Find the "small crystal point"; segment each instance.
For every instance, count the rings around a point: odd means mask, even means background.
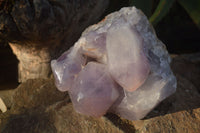
[[[59,60],[52,60],[51,62],[51,66],[53,70],[53,72],[55,79],[55,83],[57,87],[60,91],[67,91],[71,88],[74,81],[75,76],[81,71],[82,67],[85,63],[85,61],[78,52],[76,56],[71,56],[68,51],[62,55],[62,56],[57,59]]]
[[[89,62],[83,69],[79,74],[75,81],[74,85],[73,85],[72,89],[70,89],[69,93],[75,109],[79,112],[83,114],[98,117],[104,115],[111,106],[115,101],[118,98],[119,94],[116,88],[117,86],[113,81],[108,73],[107,69],[105,65],[93,62]]]
[[[106,44],[107,51],[108,57],[108,62],[109,70],[112,76],[122,87],[128,91],[133,91],[140,87],[144,82],[149,74],[150,68],[148,61],[143,51],[143,41],[142,39],[135,30],[131,30],[131,27],[127,25],[122,25],[119,27],[112,27],[108,30]]]

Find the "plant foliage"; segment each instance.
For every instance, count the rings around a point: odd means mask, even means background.
[[[169,11],[173,4],[175,0],[160,0],[158,4],[157,3],[156,8],[154,12],[152,12],[152,8],[156,2],[155,1],[157,0],[129,0],[129,4],[132,6],[135,6],[140,9],[146,14],[149,19],[150,22],[154,25],[156,25]],[[185,9],[196,25],[200,28],[200,0],[177,0],[178,3]]]

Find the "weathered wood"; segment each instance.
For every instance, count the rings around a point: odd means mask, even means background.
[[[47,48],[36,49],[33,47],[25,47],[25,46],[13,43],[9,43],[13,52],[17,57],[20,62],[19,61],[18,68],[18,81],[20,82],[24,82],[28,79],[43,78],[49,78],[51,73],[50,64],[51,57],[50,54],[50,50]]]
[[[104,12],[108,5],[109,1],[107,0],[41,0],[18,0],[14,1],[10,0],[9,2],[6,2],[8,8],[0,8],[0,39],[2,38],[8,41],[13,51],[16,55],[19,60],[19,81],[23,82],[31,78],[47,78],[51,72],[49,65],[51,59],[60,56],[61,53],[71,47],[81,34],[82,31],[88,26],[98,21],[100,17]],[[5,1],[1,1],[0,6],[4,4],[5,6]]]

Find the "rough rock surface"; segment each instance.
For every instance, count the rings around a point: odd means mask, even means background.
[[[97,24],[91,26],[85,30],[80,38],[70,50],[66,52],[59,58],[51,62],[52,70],[53,71],[58,89],[62,91],[69,91],[70,96],[77,112],[92,116],[97,116],[102,115],[109,111],[116,113],[129,120],[137,120],[142,118],[149,112],[159,103],[167,97],[175,92],[176,88],[176,79],[170,68],[170,58],[164,44],[156,37],[153,29],[146,16],[139,10],[134,7],[127,7],[108,15],[104,20]],[[104,94],[108,94],[115,99],[108,98],[108,96]],[[115,86],[115,82],[121,87],[110,87]],[[107,82],[110,78],[114,82]],[[102,67],[97,67],[97,64],[101,64]],[[75,67],[75,71],[71,68]],[[102,102],[98,100],[103,99]],[[101,87],[99,84],[101,81]],[[113,88],[111,89],[105,89],[107,88]]]
[[[112,114],[108,114],[101,118],[94,118],[81,115],[75,112],[69,99],[69,98],[65,97],[65,100],[56,103],[50,102],[52,105],[47,104],[45,110],[37,109],[36,105],[34,109],[30,109],[26,112],[22,111],[28,107],[33,107],[31,100],[23,101],[27,105],[23,107],[19,106],[24,109],[18,109],[17,116],[13,105],[6,113],[0,113],[0,129],[4,131],[3,133],[11,133],[17,131],[21,133],[25,133],[33,131],[39,132],[54,133],[59,132],[57,133],[71,132],[69,133],[85,132],[94,133],[92,132],[113,133],[158,133],[162,132],[179,133],[198,133],[200,130],[200,95],[199,91],[200,59],[200,54],[193,54],[189,55],[172,56],[172,68],[177,78],[177,91],[171,96],[162,102],[142,120],[135,121],[131,121],[123,119],[116,115]],[[30,84],[24,85],[24,91],[33,90],[28,88],[34,85],[36,89],[43,85],[44,81],[37,80],[33,80],[28,82]],[[40,95],[35,95],[35,93],[29,92],[31,93],[25,92],[27,94],[32,98],[34,94],[35,99],[42,99],[37,101],[42,105],[47,98],[42,95],[46,95],[44,92]],[[52,80],[46,80],[46,89],[42,88],[42,90],[47,90],[50,88],[55,88],[50,90],[58,92],[52,82]],[[19,97],[24,95],[23,93],[19,93]],[[51,94],[51,92],[46,92]],[[60,92],[61,96],[63,94]]]
[[[60,45],[60,42],[67,41],[66,43],[71,43],[69,44],[64,44],[69,47],[72,42],[71,39],[75,39],[81,32],[87,26],[97,21],[108,5],[109,1],[103,0],[99,0],[95,1],[91,0],[78,1],[74,0],[69,1],[61,0],[18,0],[16,1],[10,2],[10,7],[13,7],[9,10],[7,10],[0,8],[0,16],[1,22],[0,20],[1,25],[0,29],[0,37],[4,38],[10,42],[19,42],[18,44],[22,45],[37,46],[41,47],[55,45]]]
[[[24,83],[19,85],[18,88],[15,89],[12,98],[13,102],[12,103],[13,108],[17,111],[17,109],[24,109],[43,108],[56,102],[62,100],[66,97],[67,97],[67,93],[62,93],[55,89],[56,88],[53,82],[53,79],[39,79],[31,80],[32,79],[28,80]]]
[[[14,53],[17,57],[19,61],[19,81],[22,82],[26,81],[27,79],[42,78],[48,78],[51,72],[49,64],[51,59],[58,56],[72,45],[78,38],[84,29],[88,26],[98,21],[98,20],[104,12],[108,5],[109,0],[86,0],[82,1],[72,0],[18,0],[11,0],[6,3],[6,0],[2,0],[0,4],[0,38],[8,41]],[[2,8],[5,2],[9,8],[9,9]]]
[[[72,133],[80,132],[95,133],[97,132],[102,133],[123,133],[123,130],[121,130],[117,127],[110,121],[107,118],[103,117],[99,118],[95,118],[87,116],[82,115],[75,112],[71,103],[68,103],[66,106],[66,103],[57,103],[47,109],[47,112],[49,112],[51,117],[53,120],[54,125],[59,133],[71,132]],[[133,129],[127,129],[130,131]]]
[[[68,94],[59,92],[55,87],[53,79],[35,79],[33,80],[28,80],[25,82],[19,85],[16,89],[12,90],[6,91],[5,90],[0,92],[1,93],[0,95],[5,102],[6,106],[8,107],[8,111],[5,113],[0,113],[0,129],[4,129],[1,127],[10,119],[14,121],[10,126],[14,126],[12,127],[18,129],[19,127],[17,127],[15,123],[19,123],[19,126],[20,126],[19,120],[20,121],[22,121],[22,125],[28,121],[31,122],[26,126],[30,126],[32,122],[37,121],[41,124],[45,124],[43,122],[48,121],[46,120],[40,123],[40,121],[42,121],[42,119],[47,119],[46,115],[44,113],[44,109],[45,111],[46,107],[58,101],[65,99],[65,100],[69,99]],[[41,125],[37,128],[43,129]],[[24,127],[28,130],[29,130],[30,127]],[[37,127],[37,125],[33,125],[33,127],[35,126]],[[44,118],[43,116],[39,115],[44,115]]]

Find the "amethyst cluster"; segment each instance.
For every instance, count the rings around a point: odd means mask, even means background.
[[[124,118],[131,120],[141,119],[159,103],[168,96],[175,92],[176,88],[176,79],[170,68],[170,57],[164,45],[156,36],[152,27],[142,12],[134,7],[127,7],[129,8],[124,8],[107,16],[103,21],[86,29],[79,40],[75,44],[73,47],[61,55],[58,59],[51,62],[51,65],[55,79],[56,86],[61,91],[68,91],[75,109],[78,112],[86,115],[98,117],[102,116],[107,112],[112,112],[119,115]]]

